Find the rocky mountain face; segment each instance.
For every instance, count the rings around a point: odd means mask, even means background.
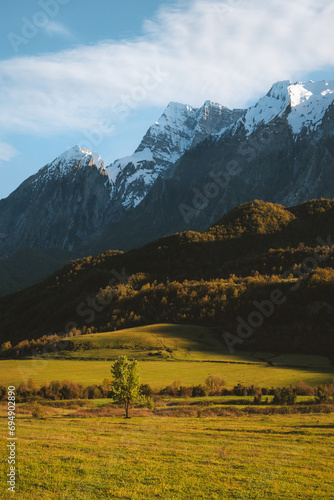
[[[122,220],[123,216],[140,203],[158,177],[167,177],[176,160],[187,150],[211,134],[219,132],[231,124],[243,114],[242,110],[231,110],[208,100],[200,109],[176,103],[170,103],[158,122],[149,129],[135,153],[131,156],[118,160],[106,168],[98,153],[92,153],[85,149],[75,146],[38,171],[24,182],[7,198],[0,201],[0,249],[0,257],[6,257],[24,246],[39,249],[57,247],[68,251],[72,251],[85,244],[88,238],[108,223]]]
[[[263,98],[240,119],[210,144],[202,144],[197,150],[184,157],[177,171],[178,181],[185,180],[190,171],[189,158],[192,163],[191,172],[197,171],[195,184],[199,192],[196,199],[194,188],[187,189],[182,200],[178,206],[184,220],[197,227],[205,227],[209,221],[212,225],[219,216],[238,204],[256,199],[281,203],[290,206],[314,198],[334,196],[334,155],[333,141],[334,133],[334,82],[324,82],[292,85],[288,82],[279,82],[273,86],[267,95]],[[206,172],[202,167],[205,158],[207,162]]]
[[[120,204],[127,211],[137,206],[144,198],[158,177],[167,178],[171,172],[171,168],[175,163],[186,151],[195,146],[211,134],[217,134],[229,126],[246,112],[242,110],[232,110],[211,101],[206,101],[201,108],[194,108],[187,105],[171,102],[158,121],[150,127],[139,146],[132,156],[127,157],[117,160],[107,167],[108,172],[113,188],[113,198],[115,205]]]
[[[234,123],[217,134],[210,136],[195,147],[186,151],[173,167],[172,175],[167,178],[159,177],[139,206],[125,216],[121,224],[113,223],[101,229],[83,249],[84,253],[88,251],[97,252],[110,248],[134,248],[165,235],[186,230],[202,230],[214,223],[224,214],[239,204],[257,199],[285,204],[289,206],[311,199],[323,197],[334,198],[334,82],[295,84],[288,82],[278,82],[261,100]]]
[[[139,146],[132,156],[117,160],[106,168],[98,154],[76,147],[65,153],[27,180],[6,199],[0,201],[0,235],[7,235],[0,239],[0,257],[10,254],[24,246],[39,248],[57,247],[73,251],[78,255],[98,253],[111,248],[127,249],[142,245],[164,235],[186,230],[203,230],[237,205],[256,199],[281,203],[291,206],[313,198],[334,197],[334,82],[303,83],[277,82],[267,94],[248,110],[230,110],[208,100],[200,109],[174,103],[169,105],[159,120],[148,130]]]
[[[76,146],[60,156],[23,182],[9,197],[0,201],[0,232],[7,236],[0,240],[0,253],[2,257],[13,253],[23,246],[38,248],[49,248],[56,247],[68,250],[72,250],[85,240],[107,221],[105,217],[106,208],[110,202],[110,182],[102,161],[98,155]]]

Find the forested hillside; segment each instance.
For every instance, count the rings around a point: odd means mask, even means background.
[[[101,331],[154,323],[182,323],[214,326],[218,335],[232,349],[314,353],[327,354],[334,351],[333,309],[334,305],[334,264],[332,238],[334,224],[334,200],[315,200],[292,208],[259,201],[244,204],[230,212],[204,233],[186,232],[166,237],[139,249],[126,252],[110,251],[101,255],[73,261],[42,283],[0,300],[1,329],[2,339],[14,343],[52,333],[67,333],[71,331]]]

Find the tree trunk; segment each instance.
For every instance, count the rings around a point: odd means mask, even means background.
[[[125,406],[126,418],[130,418],[129,415],[129,401],[126,400],[125,402]]]

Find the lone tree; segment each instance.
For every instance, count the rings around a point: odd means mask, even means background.
[[[112,364],[111,372],[114,378],[112,382],[112,395],[116,402],[124,404],[125,408],[126,418],[129,418],[129,408],[132,403],[139,402],[141,394],[140,393],[140,377],[138,364],[136,360],[131,361],[125,356],[119,356],[113,365]]]

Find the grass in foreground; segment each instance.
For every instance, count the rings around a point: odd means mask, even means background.
[[[333,470],[334,462],[334,428],[332,415],[288,415],[240,417],[192,418],[138,417],[128,420],[117,418],[77,418],[61,416],[44,421],[22,416],[17,420],[19,455],[19,479],[15,496],[19,500],[45,500],[124,499],[135,500],[160,498],[164,500],[204,500],[255,499],[282,500],[290,499],[317,500],[334,498]],[[2,478],[6,472],[7,464],[2,462]],[[4,492],[1,497],[5,499],[13,497]]]

